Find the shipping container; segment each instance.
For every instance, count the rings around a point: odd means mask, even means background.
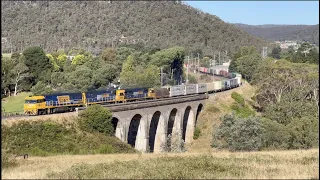
[[[224,82],[225,89],[230,89],[230,79],[229,79]]]
[[[202,72],[204,72],[204,67],[199,67],[199,71]]]
[[[214,91],[214,83],[207,83],[206,86],[207,84],[207,89],[208,93],[210,93]]]
[[[148,88],[132,88],[130,89],[125,89],[125,97],[127,100],[130,99],[128,100],[133,99],[139,99],[146,98],[148,95]]]
[[[193,94],[197,93],[197,84],[187,84],[189,85],[185,85],[185,94],[183,95]]]
[[[48,106],[55,106],[70,105],[79,104],[83,104],[82,97],[82,93],[57,93],[59,94],[54,94],[44,95],[47,107]]]
[[[220,69],[215,69],[214,72],[215,75],[220,75]]]
[[[210,74],[214,74],[214,69],[212,68],[210,68],[209,71]]]
[[[207,84],[197,84],[197,93],[206,93],[207,91]]]
[[[178,86],[173,86],[169,87],[170,97],[184,95],[185,88],[184,85],[176,85]]]
[[[101,91],[97,91],[85,92],[86,98],[87,103],[93,103],[106,102],[115,100],[116,94],[116,90],[105,90]]]
[[[206,68],[203,69],[205,73],[208,73],[208,69]]]
[[[237,82],[238,87],[241,83],[241,77],[236,77],[234,78],[238,81]]]
[[[214,84],[213,89],[216,91],[221,90],[222,86],[221,85],[221,81],[215,81],[214,83],[213,81],[213,86]]]
[[[233,78],[234,79],[230,79],[230,87],[233,88],[237,86],[237,79]]]
[[[168,89],[166,88],[158,88],[156,89],[155,90],[155,94],[156,98],[165,98],[170,96],[170,93]]]

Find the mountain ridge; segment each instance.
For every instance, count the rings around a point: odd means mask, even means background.
[[[13,49],[20,52],[28,46],[39,45],[48,51],[53,51],[59,49],[69,49],[73,47],[83,48],[92,52],[100,53],[105,47],[113,47],[123,43],[135,44],[139,42],[153,48],[166,48],[178,45],[186,47],[189,52],[201,49],[206,54],[213,54],[214,51],[234,51],[242,46],[251,45],[260,48],[269,44],[262,39],[253,36],[231,24],[226,23],[216,16],[205,13],[183,3],[158,1],[153,2],[141,1],[120,2],[108,1],[75,1],[77,2],[66,1],[62,3],[55,1],[33,1],[29,2],[11,1],[2,1],[2,37],[7,38],[7,43],[1,46],[7,51]]]

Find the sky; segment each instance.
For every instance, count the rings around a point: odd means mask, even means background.
[[[233,23],[240,23],[252,25],[273,24],[297,24],[312,25],[319,24],[319,1],[185,1],[185,3],[203,11],[204,12],[218,16],[221,19],[226,22]]]

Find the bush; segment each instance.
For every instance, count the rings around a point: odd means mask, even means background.
[[[110,136],[114,134],[114,130],[112,122],[112,115],[110,111],[108,109],[104,108],[100,105],[94,105],[87,108],[87,109],[80,113],[79,124],[82,130],[84,130],[90,132],[97,132],[105,134]]]
[[[263,138],[264,140],[263,147],[269,149],[287,149],[289,148],[289,144],[288,144],[290,136],[289,132],[287,127],[272,120],[264,118],[263,119],[262,117],[261,122],[265,130],[264,136]]]
[[[245,101],[243,97],[239,94],[236,92],[232,92],[231,96],[235,101],[243,106],[245,105]]]
[[[257,117],[243,118],[238,118],[233,114],[231,115],[227,115],[223,117],[222,122],[215,133],[212,145],[213,147],[222,148],[227,148],[232,151],[245,151],[260,150],[263,145],[263,135],[265,130]]]
[[[195,139],[195,140],[199,138],[201,134],[201,130],[197,127],[196,127],[194,132],[193,139]]]
[[[289,144],[289,148],[292,149],[296,149],[301,148],[306,149],[314,147],[319,147],[319,121],[318,117],[314,117],[308,116],[306,117],[298,118],[294,118],[291,123],[287,126],[290,134]]]
[[[255,116],[255,111],[250,109],[248,105],[244,105],[244,106],[237,104],[239,103],[234,103],[231,107],[231,108],[235,113],[238,116],[243,118],[247,118],[251,116]]]

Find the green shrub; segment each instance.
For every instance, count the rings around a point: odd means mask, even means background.
[[[255,111],[250,109],[248,105],[245,105],[243,106],[237,103],[233,103],[235,104],[232,104],[231,108],[235,113],[238,116],[243,118],[247,118],[251,116],[255,116]]]
[[[239,94],[236,92],[232,92],[231,97],[238,103],[244,106],[245,105],[245,101],[243,97]]]
[[[306,116],[305,117],[299,118],[294,118],[289,125],[287,125],[290,135],[289,144],[289,148],[292,149],[296,149],[301,148],[306,149],[314,147],[319,147],[319,121],[318,117]]]
[[[200,128],[196,127],[194,132],[193,139],[195,139],[195,140],[199,138],[201,134],[201,132]]]
[[[264,143],[263,147],[267,149],[288,149],[289,147],[289,141],[290,135],[287,127],[275,121],[269,119],[263,118],[262,117],[261,121],[263,128],[264,126],[265,131],[263,139],[264,139]]]
[[[231,115],[227,115],[222,118],[222,122],[215,132],[212,145],[213,147],[222,148],[227,148],[232,151],[245,151],[260,150],[263,145],[263,135],[265,130],[257,117],[239,118],[233,114]]]
[[[114,130],[112,122],[112,115],[110,111],[108,109],[104,108],[100,105],[94,105],[87,108],[87,109],[80,113],[79,124],[82,130],[84,130],[90,132],[94,132],[94,131],[105,134],[106,135],[110,135],[110,136],[114,134]]]
[[[104,144],[100,145],[98,149],[96,151],[97,154],[110,154],[115,152],[113,147],[111,145],[107,144]]]

